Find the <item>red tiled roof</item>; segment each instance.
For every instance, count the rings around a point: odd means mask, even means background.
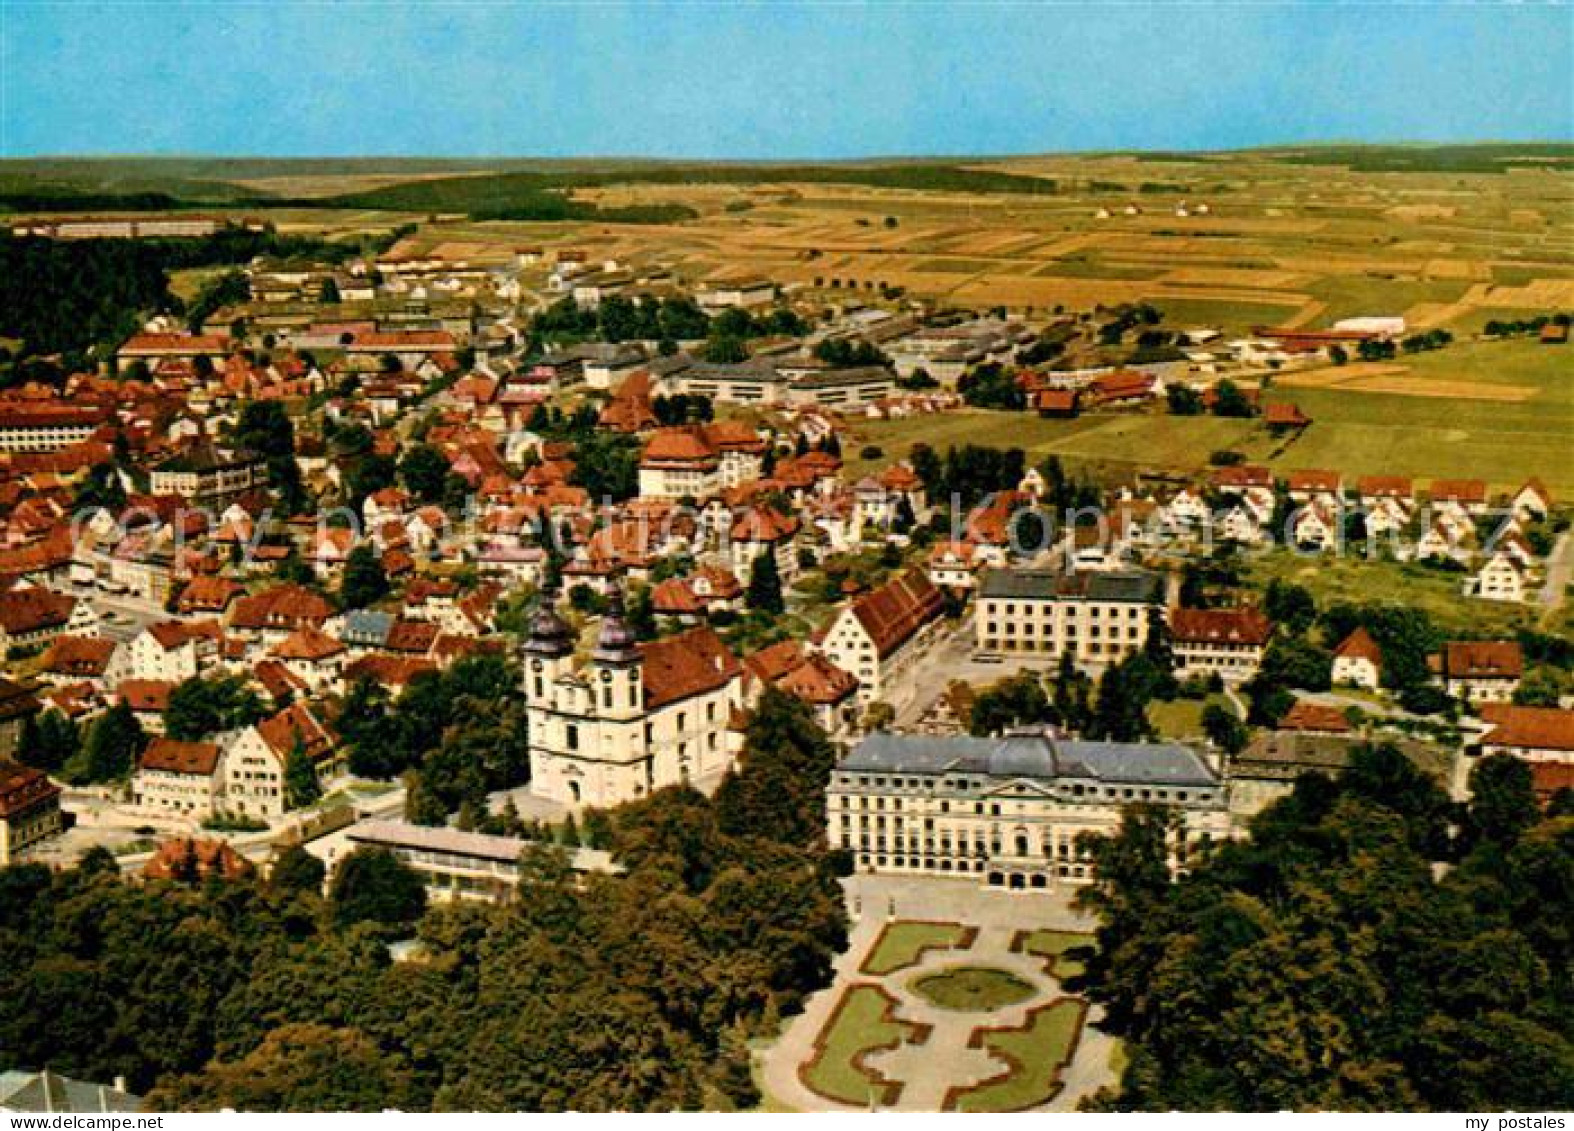
[[[207,880],[215,878],[233,880],[247,878],[255,873],[255,866],[241,855],[226,841],[219,839],[177,838],[162,843],[143,868],[144,877],[157,880]]]
[[[1357,488],[1360,495],[1364,497],[1390,497],[1409,498],[1413,497],[1413,485],[1410,478],[1401,476],[1383,475],[1361,477],[1358,481]]]
[[[1480,716],[1494,727],[1483,738],[1483,744],[1521,748],[1574,752],[1574,710],[1492,704],[1482,708]]]
[[[280,659],[314,661],[326,659],[344,652],[345,648],[341,642],[312,625],[306,625],[293,632],[273,649],[273,654]]]
[[[52,642],[42,658],[43,669],[51,673],[78,676],[98,676],[104,674],[116,647],[115,641],[96,637],[60,636]]]
[[[1433,502],[1452,501],[1468,504],[1477,504],[1486,503],[1488,496],[1488,489],[1485,481],[1477,479],[1463,480],[1432,480],[1428,490],[1429,497]]]
[[[662,615],[695,615],[703,612],[705,607],[686,581],[674,578],[665,580],[655,585],[651,590],[652,604],[655,612]]]
[[[365,678],[380,684],[399,687],[409,684],[420,673],[438,670],[436,661],[423,657],[410,657],[370,654],[357,659],[347,666],[343,673],[343,680],[349,686]]]
[[[696,464],[715,465],[719,460],[719,453],[708,441],[702,431],[696,427],[664,428],[657,431],[647,441],[641,462],[645,464]]]
[[[116,696],[134,711],[154,712],[161,713],[167,709],[170,695],[176,685],[170,680],[128,679],[120,682],[115,689]]]
[[[1292,402],[1269,402],[1264,405],[1263,414],[1265,423],[1270,426],[1306,426],[1313,422]]]
[[[1486,642],[1449,642],[1444,644],[1441,656],[1440,673],[1446,678],[1467,678],[1471,679],[1494,678],[1517,679],[1523,674],[1523,654],[1520,644],[1510,641],[1490,641]]]
[[[1240,465],[1216,469],[1212,477],[1215,485],[1221,487],[1249,488],[1254,487],[1272,488],[1273,484],[1273,473],[1268,467],[1255,465]]]
[[[1375,641],[1364,627],[1356,627],[1334,651],[1335,657],[1369,660],[1372,664],[1380,666],[1382,661],[1381,650]]]
[[[1287,478],[1287,488],[1293,492],[1337,492],[1341,489],[1343,480],[1341,472],[1328,470],[1297,470],[1290,473]]]
[[[1314,703],[1305,699],[1297,701],[1278,722],[1277,729],[1284,730],[1335,733],[1346,733],[1352,729],[1349,721],[1339,707]]]
[[[424,655],[430,651],[440,631],[438,625],[426,622],[400,619],[392,623],[384,645],[391,652]]]
[[[647,709],[652,709],[699,694],[718,690],[740,675],[742,670],[738,660],[709,626],[699,626],[682,633],[665,639],[639,645],[643,660],[643,684]]]
[[[943,611],[944,598],[922,570],[915,568],[881,586],[853,603],[851,610],[872,641],[879,656],[883,659]]]
[[[1096,401],[1105,402],[1153,395],[1157,380],[1149,374],[1125,370],[1118,370],[1095,378],[1089,385],[1089,392]]]
[[[1170,612],[1169,623],[1172,638],[1177,643],[1234,643],[1264,645],[1272,634],[1273,624],[1263,612],[1255,608],[1233,609],[1199,609],[1177,608]]]
[[[140,759],[141,769],[181,774],[192,774],[211,777],[216,769],[220,753],[219,747],[214,743],[195,741],[182,741],[160,735],[151,742]]]
[[[305,624],[320,625],[332,616],[333,609],[326,600],[310,590],[296,584],[282,584],[257,595],[243,598],[235,602],[230,623],[241,628],[258,629],[273,627],[294,627]]]
[[[304,703],[295,703],[276,714],[256,724],[257,731],[269,748],[284,761],[299,742],[312,761],[320,761],[337,743],[337,735],[317,718]]]
[[[821,654],[811,652],[802,663],[788,672],[780,679],[778,686],[802,700],[813,705],[833,704],[843,701],[856,692],[859,685],[858,678],[843,670]]]
[[[9,589],[0,593],[0,628],[13,635],[23,635],[67,624],[76,605],[76,599],[41,587]]]
[[[1559,762],[1539,760],[1530,763],[1532,777],[1533,789],[1539,799],[1546,801],[1562,789],[1574,789],[1574,762]]]
[[[58,797],[61,791],[42,771],[34,768],[0,762],[0,820],[7,819]]]
[[[758,506],[749,508],[735,517],[730,530],[730,537],[734,542],[753,543],[774,543],[791,538],[798,532],[800,524],[795,517],[784,515],[769,506]]]

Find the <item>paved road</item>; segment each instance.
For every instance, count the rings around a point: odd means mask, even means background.
[[[1548,559],[1546,578],[1540,596],[1540,604],[1547,609],[1555,609],[1563,602],[1571,576],[1574,576],[1574,541],[1568,531],[1559,536]]]

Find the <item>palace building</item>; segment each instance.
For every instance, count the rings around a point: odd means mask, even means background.
[[[1084,834],[1114,834],[1126,805],[1143,802],[1168,805],[1181,815],[1182,825],[1171,845],[1171,867],[1179,873],[1200,845],[1231,836],[1226,786],[1214,768],[1190,747],[1176,744],[1128,744],[1065,739],[1046,728],[1018,728],[996,738],[871,734],[837,764],[827,791],[828,838],[831,846],[851,852],[860,872],[965,876],[992,887],[1041,888],[1089,880],[1090,856],[1078,839]]]
[[[712,629],[703,625],[662,640],[640,644],[624,620],[621,593],[615,590],[587,664],[576,664],[571,630],[556,611],[552,594],[544,594],[523,647],[532,791],[575,810],[583,806],[607,807],[634,800],[671,784],[713,785],[732,765],[742,738],[732,727],[735,714],[745,706],[743,666]]]

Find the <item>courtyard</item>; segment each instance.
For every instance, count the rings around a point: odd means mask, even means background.
[[[779,1040],[762,1052],[761,1078],[773,1107],[810,1111],[865,1109],[992,1112],[1074,1110],[1084,1097],[1113,1082],[1117,1043],[1095,1027],[1088,1003],[1062,984],[1082,971],[1074,951],[1092,943],[1092,922],[1070,907],[1072,888],[1037,891],[988,890],[970,881],[863,875],[845,881],[852,927],[847,951],[838,958],[834,984],[810,998],[803,1013],[789,1020]]]

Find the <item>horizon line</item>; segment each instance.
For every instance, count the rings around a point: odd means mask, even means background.
[[[1158,146],[1106,147],[984,152],[872,153],[855,156],[813,156],[747,157],[602,153],[558,154],[500,153],[465,154],[404,152],[392,153],[349,152],[305,154],[227,153],[196,151],[47,152],[0,156],[0,163],[38,161],[293,161],[462,161],[613,162],[659,164],[779,165],[796,164],[851,164],[875,162],[977,161],[1168,154],[1192,156],[1223,156],[1323,148],[1457,148],[1513,145],[1574,147],[1574,135],[1563,137],[1486,137],[1467,139],[1356,139],[1334,138],[1221,147]]]

